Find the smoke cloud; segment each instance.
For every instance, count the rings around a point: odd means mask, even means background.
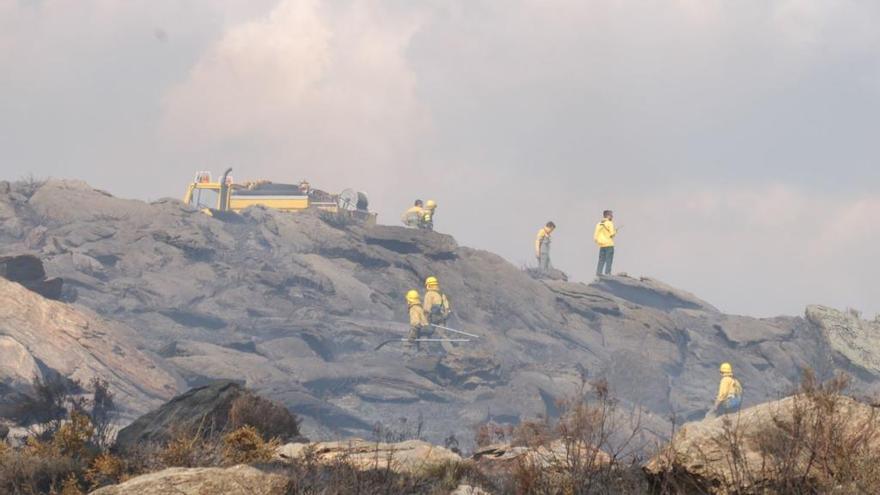
[[[603,208],[615,209],[620,226],[616,270],[659,278],[691,291],[728,311],[759,315],[800,313],[807,302],[856,307],[870,314],[880,311],[879,270],[872,261],[880,235],[876,128],[880,119],[880,4],[850,1],[622,1],[452,0],[436,1],[198,0],[190,2],[0,1],[0,176],[12,179],[26,175],[81,178],[118,195],[149,199],[179,195],[195,170],[233,168],[236,179],[308,180],[327,191],[351,187],[367,191],[383,222],[395,224],[400,212],[417,197],[439,201],[437,226],[465,244],[498,252],[516,264],[532,264],[532,236],[547,219],[556,221],[553,262],[581,282],[591,280],[597,253],[590,236]]]

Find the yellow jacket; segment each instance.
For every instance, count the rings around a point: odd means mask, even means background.
[[[716,406],[726,401],[729,396],[740,396],[742,393],[742,388],[740,383],[731,375],[723,375],[719,385],[719,390],[715,402]]]
[[[423,208],[418,206],[413,206],[404,212],[401,219],[404,224],[418,223],[421,219],[424,212]]]
[[[413,304],[409,306],[409,311],[410,323],[411,327],[424,327],[428,326],[428,323],[425,311],[421,305],[417,304]]]
[[[538,232],[536,237],[535,246],[535,250],[536,256],[540,257],[541,253],[541,245],[545,238],[549,241],[551,237],[551,234],[546,227],[542,227]]]
[[[421,211],[421,220],[426,223],[430,223],[432,220],[434,212],[434,209],[428,209],[426,208]]]
[[[594,240],[599,247],[610,247],[614,246],[614,238],[617,232],[614,226],[613,221],[605,219],[597,224],[594,234]]]
[[[450,305],[446,295],[436,290],[427,290],[424,296],[424,301],[423,308],[426,313],[430,313],[432,308],[435,306],[442,306],[442,313],[444,316],[449,314],[450,310]]]

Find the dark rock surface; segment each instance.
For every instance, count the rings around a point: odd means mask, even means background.
[[[244,389],[239,383],[228,381],[217,381],[208,385],[194,388],[174,398],[157,409],[149,412],[118,432],[115,447],[125,450],[144,444],[154,443],[161,444],[171,440],[176,432],[196,431],[200,429],[221,430],[225,427],[232,402],[242,394]]]
[[[254,401],[263,400],[253,395],[238,382],[226,380],[219,380],[194,388],[172,399],[160,407],[142,416],[118,432],[115,448],[126,450],[145,444],[164,444],[180,433],[199,433],[206,435],[224,430],[230,420],[230,411],[235,401],[243,396]],[[279,436],[281,440],[290,440],[298,437],[293,416],[280,405],[268,403],[269,407],[277,408],[278,412],[265,416],[273,419],[276,424],[270,425],[271,428],[280,428],[285,425],[290,425],[290,431],[285,431]]]
[[[59,278],[47,278],[42,262],[38,257],[31,255],[14,255],[10,256],[0,256],[0,277],[18,283],[43,296],[50,299],[59,299],[62,292],[63,281]]]
[[[681,421],[704,416],[717,386],[719,362],[732,361],[747,390],[746,405],[767,401],[792,388],[804,367],[813,367],[821,376],[838,368],[836,352],[821,326],[798,316],[762,320],[725,314],[696,296],[647,278],[605,277],[590,285],[556,280],[537,280],[495,254],[460,246],[449,235],[388,226],[340,225],[308,213],[287,214],[254,207],[229,220],[211,218],[170,199],[149,203],[115,198],[79,182],[51,181],[43,185],[13,184],[0,192],[0,249],[6,252],[37,252],[51,273],[65,278],[64,298],[135,327],[146,348],[159,354],[193,386],[219,379],[242,380],[262,394],[283,402],[304,418],[304,433],[312,437],[369,436],[375,422],[412,424],[422,417],[424,437],[438,444],[451,433],[467,443],[475,425],[490,419],[503,423],[556,413],[555,399],[574,392],[582,379],[608,378],[612,391],[626,408],[644,407],[643,424],[659,434],[668,433],[672,413]],[[373,350],[380,341],[407,335],[405,291],[420,287],[428,275],[438,276],[455,309],[452,326],[483,336],[446,354],[438,345],[415,357],[394,344]],[[855,387],[873,391],[878,374],[872,368],[857,376]]]

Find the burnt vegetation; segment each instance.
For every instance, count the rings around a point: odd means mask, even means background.
[[[245,463],[287,479],[286,494],[402,493],[432,494],[449,493],[464,484],[491,493],[534,494],[699,494],[880,493],[880,421],[873,408],[845,396],[848,379],[841,375],[823,383],[807,371],[798,390],[769,410],[771,420],[748,426],[737,414],[720,418],[720,434],[698,451],[688,453],[703,470],[698,473],[686,468],[676,441],[651,449],[637,411],[622,411],[604,381],[583,382],[579,390],[556,404],[559,413],[556,419],[541,418],[516,425],[484,424],[475,429],[476,450],[469,459],[443,461],[408,470],[393,469],[395,450],[379,450],[379,442],[396,442],[420,437],[423,420],[375,427],[375,462],[354,459],[355,450],[327,458],[309,446],[300,457],[281,459],[277,452],[283,440],[299,434],[298,421],[292,414],[283,414],[275,404],[248,393],[233,400],[221,429],[213,420],[182,428],[163,442],[121,452],[111,449],[111,423],[117,409],[105,382],[95,381],[86,386],[51,378],[34,382],[35,398],[22,403],[18,417],[29,433],[16,444],[0,442],[0,493],[76,495],[169,467],[226,467]],[[644,467],[649,458],[665,467],[652,472]],[[458,440],[451,436],[446,445],[457,450]]]

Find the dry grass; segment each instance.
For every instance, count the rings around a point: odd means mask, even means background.
[[[79,481],[75,474],[70,474],[62,483],[60,489],[56,492],[60,495],[86,495],[80,488]]]
[[[254,427],[264,439],[277,438],[284,440],[300,436],[298,419],[284,406],[251,393],[246,392],[235,400],[230,407],[226,429],[231,431],[247,426]]]
[[[765,494],[880,493],[880,420],[875,409],[861,406],[843,394],[848,385],[848,378],[841,375],[824,382],[818,381],[812,372],[806,371],[798,390],[793,391],[793,395],[769,411],[769,421],[762,421],[759,426],[744,423],[737,414],[723,417],[721,435],[703,450],[693,454],[696,466],[705,466],[699,476],[672,468],[657,485],[661,493],[760,493]],[[673,458],[667,458],[667,465],[678,466]],[[676,456],[674,447],[669,449],[669,455]]]
[[[271,461],[275,455],[276,450],[282,443],[276,438],[266,441],[253,426],[243,426],[223,436],[223,456],[228,464],[242,464],[265,463]]]
[[[603,380],[587,384],[585,380],[576,394],[557,403],[562,415],[554,422],[544,419],[536,421],[526,421],[511,430],[497,425],[487,425],[477,429],[477,444],[509,442],[511,449],[522,448],[509,465],[501,468],[487,465],[485,469],[490,469],[493,490],[503,493],[538,494],[640,493],[648,488],[638,469],[641,459],[634,453],[638,450],[630,447],[640,432],[639,417],[635,415],[632,422],[621,422],[622,415]]]
[[[110,453],[102,453],[93,460],[90,467],[86,471],[84,477],[92,489],[103,486],[119,483],[125,481],[129,476],[129,468],[126,462],[122,459]]]
[[[172,436],[171,440],[159,449],[156,455],[159,464],[165,467],[195,467],[206,460],[205,456],[201,455],[206,449],[207,442],[201,433],[200,428],[195,431],[182,430],[178,431]]]
[[[722,460],[713,464],[726,472],[702,478],[671,472],[650,484],[641,470],[640,416],[620,411],[605,382],[583,383],[579,391],[558,404],[561,415],[557,420],[525,421],[516,427],[493,424],[483,425],[475,431],[478,445],[506,442],[525,452],[504,465],[470,461],[453,461],[428,465],[411,472],[395,472],[393,459],[381,458],[366,468],[344,454],[322,461],[314,450],[297,459],[281,463],[274,456],[280,441],[266,432],[290,432],[294,425],[270,403],[233,403],[225,431],[188,430],[177,433],[168,443],[151,450],[114,455],[101,446],[100,434],[88,414],[73,410],[48,433],[32,435],[22,447],[11,448],[0,442],[0,493],[16,495],[49,494],[78,494],[169,466],[226,466],[239,463],[254,464],[287,477],[289,494],[405,493],[445,495],[462,483],[484,488],[492,493],[585,495],[602,494],[760,493],[765,494],[880,493],[880,420],[871,408],[857,416],[850,414],[851,402],[842,395],[848,381],[841,376],[822,384],[807,372],[799,389],[762,429],[743,429],[734,416],[725,417],[723,432],[712,447]],[[388,429],[377,430],[377,439],[391,435]]]

